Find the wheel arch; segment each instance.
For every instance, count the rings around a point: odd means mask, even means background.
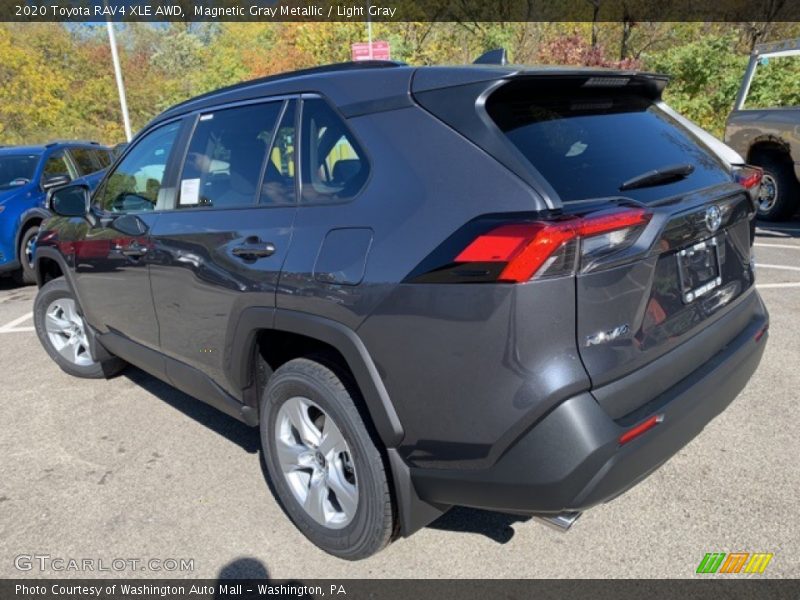
[[[281,309],[252,307],[244,309],[230,340],[227,367],[231,380],[243,393],[244,404],[255,409],[258,405],[260,391],[267,380],[259,384],[259,359],[258,348],[259,336],[265,334],[291,334],[314,340],[337,351],[344,361],[361,393],[371,423],[385,449],[391,480],[391,488],[397,502],[398,534],[407,536],[427,525],[447,511],[451,507],[429,503],[419,498],[410,475],[410,469],[397,450],[404,436],[404,431],[374,362],[357,333],[341,323],[318,316]]]
[[[363,343],[355,332],[341,323],[318,316],[286,310],[260,307],[249,307],[242,312],[226,346],[230,349],[226,363],[229,378],[235,387],[242,390],[244,403],[256,409],[258,402],[257,372],[258,368],[258,344],[260,336],[274,334],[278,336],[283,333],[292,334],[317,341],[333,349],[341,356],[360,391],[370,419],[385,448],[396,448],[403,439],[404,431],[375,364]]]
[[[767,154],[782,155],[786,157],[788,161],[793,161],[793,149],[791,144],[786,140],[779,136],[767,134],[755,138],[748,149],[747,160],[749,162],[761,155]]]
[[[19,219],[19,225],[16,230],[14,248],[15,253],[19,254],[20,243],[23,236],[27,230],[34,226],[38,226],[46,219],[50,217],[50,213],[44,209],[39,207],[34,207],[22,213]],[[16,256],[21,262],[22,256]]]

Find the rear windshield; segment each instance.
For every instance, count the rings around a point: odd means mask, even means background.
[[[697,141],[693,135],[657,107],[651,99],[639,94],[615,89],[546,86],[542,84],[534,87],[529,83],[525,85],[507,84],[490,97],[486,106],[488,113],[507,137],[558,193],[563,202],[615,196],[624,196],[643,202],[649,202],[731,180],[724,164]],[[630,179],[652,170],[687,163],[694,166],[694,171],[684,179],[620,192],[620,186]]]

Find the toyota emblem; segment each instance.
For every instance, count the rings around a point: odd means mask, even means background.
[[[719,229],[722,220],[721,211],[717,205],[712,205],[706,209],[704,219],[706,227],[711,233],[715,233]]]

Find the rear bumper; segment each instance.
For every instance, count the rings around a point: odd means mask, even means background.
[[[443,505],[458,505],[527,514],[555,513],[570,510],[582,510],[616,497],[650,474],[691,440],[738,395],[758,366],[766,343],[766,334],[756,340],[756,335],[768,325],[768,315],[759,298],[760,309],[736,338],[699,368],[634,413],[616,421],[609,416],[589,393],[579,394],[560,404],[513,444],[491,468],[477,470],[411,469],[411,477],[419,497],[427,502]],[[664,415],[663,421],[650,431],[622,446],[618,442],[620,434],[653,415]]]

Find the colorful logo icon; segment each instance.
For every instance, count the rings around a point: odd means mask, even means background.
[[[738,553],[706,553],[697,568],[695,573],[704,574],[709,574],[722,573],[727,574],[750,573],[763,573],[773,557],[773,553]]]

